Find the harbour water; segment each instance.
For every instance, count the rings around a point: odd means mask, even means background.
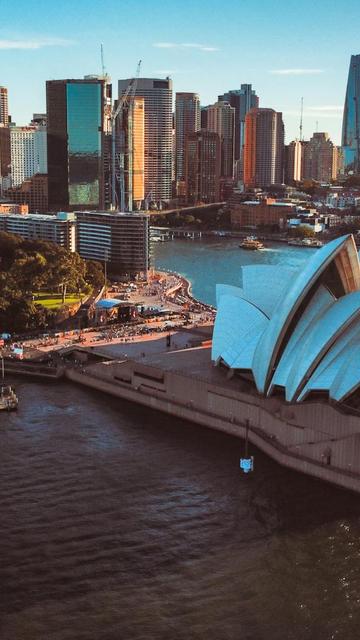
[[[241,267],[246,265],[259,264],[279,265],[285,268],[300,268],[317,249],[292,247],[284,243],[267,243],[266,249],[259,251],[249,251],[239,248],[239,238],[221,238],[196,240],[177,240],[154,244],[154,253],[155,263],[158,268],[176,271],[182,274],[191,281],[193,293],[195,297],[210,304],[215,304],[215,288],[217,283],[241,285]]]
[[[241,476],[237,465],[244,445],[236,439],[62,382],[43,385],[17,379],[14,384],[21,403],[17,413],[0,415],[0,640],[340,640],[357,639],[360,615],[360,498],[283,468],[254,449],[256,469],[252,477]],[[178,241],[155,246],[158,267],[177,269],[192,280],[195,295],[214,303],[208,280],[237,283],[238,267],[246,260],[277,260],[282,264],[301,265],[309,251],[281,247],[259,254],[240,254],[236,242],[224,241],[191,243]]]

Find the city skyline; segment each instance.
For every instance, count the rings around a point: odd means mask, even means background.
[[[337,29],[343,18],[340,7],[330,6],[322,0],[315,6],[306,1],[300,9],[295,2],[274,4],[267,0],[263,0],[255,6],[242,6],[233,0],[208,2],[206,14],[201,6],[195,6],[187,0],[179,7],[177,2],[170,0],[166,7],[141,0],[135,11],[128,3],[120,9],[114,0],[106,0],[98,7],[91,7],[83,0],[75,5],[65,0],[61,7],[49,6],[41,0],[37,5],[19,0],[8,18],[4,10],[0,35],[1,84],[9,89],[9,112],[19,126],[29,122],[32,113],[45,111],[45,80],[81,77],[87,74],[101,72],[100,43],[104,44],[106,70],[111,75],[114,87],[119,79],[133,76],[137,60],[142,58],[142,77],[172,77],[174,92],[186,91],[199,93],[202,106],[215,103],[219,94],[238,88],[244,83],[251,83],[259,95],[261,107],[267,107],[283,113],[287,143],[299,134],[300,100],[304,96],[304,138],[309,138],[314,131],[327,131],[336,144],[340,144],[342,118],[350,54],[358,54],[357,19],[360,11],[354,0],[347,3],[347,24],[346,35]],[[140,32],[139,14],[147,28],[145,33]]]

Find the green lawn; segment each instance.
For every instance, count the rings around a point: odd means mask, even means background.
[[[34,303],[49,309],[54,310],[58,309],[63,305],[62,300],[62,295],[57,293],[46,292],[42,292],[39,294],[34,294]],[[71,305],[80,302],[81,296],[74,293],[65,296],[65,305]]]

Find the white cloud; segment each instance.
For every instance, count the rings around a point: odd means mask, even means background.
[[[195,49],[200,51],[209,52],[218,51],[219,49],[217,47],[195,43],[185,43],[163,42],[157,42],[153,43],[153,47],[159,48],[172,49],[183,49],[190,48]]]
[[[324,70],[320,69],[315,69],[307,68],[309,69],[301,68],[290,68],[288,69],[280,69],[270,70],[269,73],[275,75],[287,75],[287,76],[291,75],[295,76],[304,75],[313,75],[320,74],[324,72]]]
[[[343,110],[343,106],[341,105],[323,105],[319,106],[312,106],[306,107],[307,111],[314,112],[312,111],[321,112],[330,112],[335,114],[337,112],[342,112]]]
[[[60,38],[37,38],[33,39],[16,39],[12,40],[8,39],[0,39],[0,50],[35,50],[50,46],[67,46],[73,43],[72,41]]]

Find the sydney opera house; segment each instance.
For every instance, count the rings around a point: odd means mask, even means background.
[[[344,403],[355,406],[360,403],[360,264],[354,240],[350,234],[333,240],[315,253],[300,271],[268,265],[247,266],[242,268],[242,287],[217,285],[217,305],[218,311],[213,335],[212,360],[217,364],[225,365],[231,372],[251,380],[260,395],[280,397],[290,403],[300,403],[310,400],[324,400],[331,403]]]

